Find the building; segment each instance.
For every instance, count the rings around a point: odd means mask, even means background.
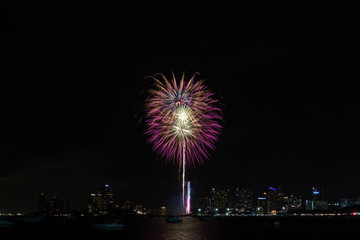
[[[129,200],[125,200],[127,201],[124,201],[121,207],[121,209],[127,211],[131,211],[133,209],[134,205],[135,204],[131,201]]]
[[[49,206],[49,212],[51,216],[56,216],[60,215],[63,211],[63,200],[58,199],[56,196],[52,196],[50,199]]]
[[[99,183],[97,192],[95,193],[89,193],[88,196],[88,202],[87,204],[88,208],[88,212],[93,214],[97,213],[102,214],[106,214],[114,210],[115,210],[116,206],[115,201],[115,196],[110,185],[102,183]]]
[[[94,193],[88,193],[88,202],[87,200],[88,213],[95,213],[97,211],[96,208],[96,194]]]
[[[289,197],[283,194],[282,193],[279,197],[280,204],[280,208],[279,213],[286,214],[288,212],[289,208]]]
[[[281,209],[281,203],[280,198],[282,197],[278,195],[283,193],[279,193],[276,188],[270,187],[269,187],[267,192],[265,192],[265,193],[267,200],[267,204],[266,211],[268,214],[272,213],[274,214],[280,211]]]
[[[254,211],[258,214],[263,214],[267,213],[267,198],[264,196],[260,197],[258,197],[257,200],[257,204],[256,211]]]
[[[291,193],[289,196],[289,204],[288,209],[291,210],[301,210],[302,208],[302,199],[301,195],[300,195],[297,193]]]
[[[38,211],[39,215],[44,216],[48,214],[48,205],[46,199],[46,197],[44,193],[40,193],[39,195],[38,202]]]
[[[203,212],[209,212],[210,210],[210,205],[211,201],[210,197],[206,196],[203,196],[198,198],[197,205],[200,210],[201,208]]]
[[[313,206],[313,210],[327,210],[328,208],[328,201],[325,200],[324,192],[322,188],[318,187],[313,187],[312,190],[312,196]]]
[[[167,208],[165,206],[161,206],[163,207],[150,209],[145,209],[145,213],[148,215],[160,216],[164,216],[167,215]]]
[[[217,190],[214,188],[212,188],[211,193],[209,204],[210,206],[210,211],[219,213],[224,212],[227,207],[228,207],[229,199],[229,190]]]
[[[253,192],[248,190],[247,188],[243,188],[243,189],[236,188],[233,203],[230,207],[234,207],[234,208],[238,209],[238,212],[248,212],[246,213],[252,212],[253,208]]]
[[[328,201],[326,200],[318,200],[320,201],[315,201],[314,206],[314,210],[327,210],[328,208]]]
[[[323,189],[319,187],[313,187],[312,190],[312,200],[315,201],[320,201],[324,200],[324,196]]]
[[[142,205],[138,204],[136,204],[133,209],[133,212],[136,214],[141,214],[139,215],[143,214],[146,214],[146,210]]]
[[[65,208],[63,213],[67,214],[71,214],[72,210],[72,200],[71,198],[67,198],[66,201],[66,203]]]
[[[329,205],[327,200],[325,200],[324,196],[324,192],[322,188],[318,187],[313,187],[312,190],[312,199],[310,200],[306,200],[305,205],[305,210],[308,211],[323,211],[328,209],[328,205]]]
[[[56,196],[52,196],[48,201],[44,193],[40,193],[39,195],[38,204],[38,211],[39,215],[44,216],[58,216],[67,215],[71,214],[72,208],[72,199],[68,198],[65,202],[63,199],[60,199]]]
[[[289,200],[290,202],[289,196],[288,196],[283,193],[282,187],[279,183],[278,187],[274,188],[275,187],[269,187],[258,199],[258,205],[256,210],[257,214],[260,211],[267,214],[271,214],[275,215],[279,213],[283,214],[288,212],[289,206]],[[259,199],[260,197],[261,203],[261,207],[259,204]]]
[[[103,210],[105,211],[109,211],[114,210],[115,206],[115,202],[114,200],[115,196],[110,185],[102,183],[100,183],[98,193],[102,195],[103,205]]]
[[[360,205],[359,199],[355,199],[343,198],[344,199],[340,199],[340,207],[343,208],[353,206]]]

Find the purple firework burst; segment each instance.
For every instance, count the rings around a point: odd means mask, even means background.
[[[209,149],[214,150],[217,139],[222,127],[219,123],[223,120],[221,110],[218,106],[218,100],[214,99],[214,94],[208,89],[203,80],[195,81],[196,73],[186,82],[184,73],[178,82],[172,72],[172,80],[168,80],[163,74],[158,73],[153,76],[147,76],[154,80],[154,88],[150,89],[146,104],[146,120],[148,141],[153,144],[153,150],[168,161],[172,161],[179,164],[183,161],[191,165],[199,164],[203,163],[203,160],[209,158]]]

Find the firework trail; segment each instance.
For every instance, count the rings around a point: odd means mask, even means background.
[[[204,160],[209,158],[209,150],[214,150],[221,128],[220,122],[222,121],[221,109],[217,106],[218,100],[214,99],[213,95],[204,84],[204,80],[195,81],[196,73],[186,82],[184,72],[179,82],[176,79],[174,73],[172,73],[172,80],[168,80],[163,74],[158,73],[153,76],[147,76],[154,80],[154,87],[149,91],[149,95],[146,101],[146,119],[148,142],[153,143],[153,150],[168,162],[172,162],[179,165],[179,175],[182,168],[182,196],[184,204],[185,170],[186,166],[194,166],[197,164],[202,164]]]

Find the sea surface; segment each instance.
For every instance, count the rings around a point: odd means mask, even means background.
[[[34,237],[37,239],[59,239],[78,238],[85,239],[89,237],[92,239],[104,239],[108,238],[117,239],[182,240],[196,239],[201,240],[209,239],[213,240],[224,239],[317,239],[360,239],[360,220],[359,216],[338,217],[220,217],[209,220],[202,220],[198,218],[189,216],[184,216],[181,223],[167,223],[164,217],[156,217],[145,219],[138,217],[134,218],[122,219],[123,228],[119,229],[107,230],[96,227],[99,222],[93,219],[48,220],[36,223],[15,222],[14,226],[4,227],[0,227],[0,237],[8,236],[12,238]]]

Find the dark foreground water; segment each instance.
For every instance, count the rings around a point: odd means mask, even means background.
[[[317,239],[360,239],[360,220],[359,216],[349,217],[268,217],[235,217],[217,218],[210,221],[206,221],[191,217],[182,217],[183,221],[180,223],[167,223],[164,217],[156,217],[148,219],[135,218],[131,218],[123,220],[125,228],[117,231],[108,231],[96,229],[93,224],[97,222],[93,219],[50,220],[37,223],[27,223],[15,222],[14,226],[0,228],[0,237],[8,236],[12,238],[25,238],[34,237],[37,239],[60,239],[75,238],[79,237],[84,239],[89,237],[103,239],[109,238],[116,239],[148,239],[159,240],[166,239],[183,240],[196,239],[200,240],[211,239]]]

